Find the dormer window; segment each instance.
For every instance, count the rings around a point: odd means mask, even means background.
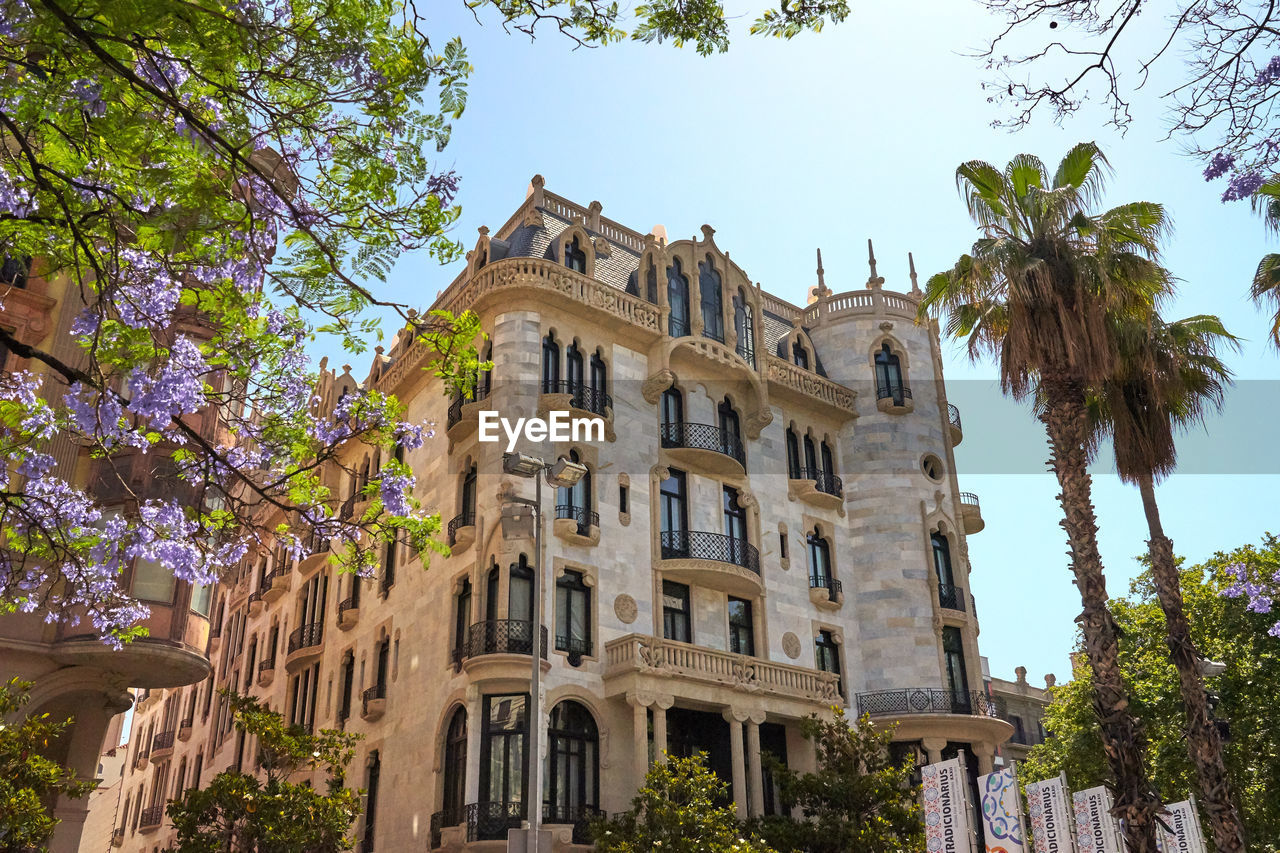
[[[890,346],[886,341],[875,357],[875,372],[877,384],[877,399],[891,398],[897,406],[903,404],[905,393],[901,366],[899,356],[892,352]]]
[[[564,248],[564,257],[565,265],[568,269],[585,274],[586,270],[586,253],[581,247],[579,239],[576,235]]]
[[[676,258],[667,270],[668,283],[669,325],[669,336],[674,337],[682,337],[690,334],[689,280],[682,272],[680,260]]]
[[[806,370],[810,370],[810,361],[808,352],[798,338],[792,343],[792,354],[794,364]]]
[[[721,286],[721,276],[715,269],[712,259],[709,255],[705,262],[699,262],[699,279],[703,328],[704,336],[723,343],[725,339],[724,334],[723,298]]]
[[[745,290],[741,287],[733,297],[734,319],[734,325],[736,337],[736,351],[750,366],[755,367],[754,344],[754,320],[751,306],[747,300]]]

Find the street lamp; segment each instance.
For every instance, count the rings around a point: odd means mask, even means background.
[[[508,848],[511,853],[550,853],[551,846],[549,837],[541,844],[540,831],[542,787],[539,737],[541,728],[540,679],[543,583],[541,575],[541,504],[542,478],[538,475],[544,472],[549,486],[571,488],[587,474],[587,468],[562,456],[549,465],[543,459],[509,451],[503,455],[503,471],[509,475],[535,479],[535,499],[509,497],[502,509],[502,530],[505,539],[524,539],[528,537],[530,522],[532,522],[535,552],[533,561],[534,583],[531,630],[531,684],[528,717],[529,739],[529,792],[527,796],[527,829],[510,829],[508,835]]]

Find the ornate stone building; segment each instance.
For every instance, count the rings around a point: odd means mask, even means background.
[[[1051,690],[1056,684],[1056,678],[1052,673],[1045,675],[1043,688],[1028,684],[1026,667],[1018,666],[1015,670],[1015,681],[996,678],[987,679],[989,692],[1001,704],[1006,718],[1014,730],[1008,741],[1000,750],[1001,763],[1024,760],[1034,746],[1044,742],[1047,736],[1043,721],[1044,713],[1052,701]]]
[[[762,291],[717,243],[710,226],[688,240],[637,232],[548,191],[535,176],[523,205],[497,230],[483,229],[463,271],[432,307],[479,314],[493,370],[480,376],[475,400],[449,400],[428,370],[428,348],[402,335],[361,382],[399,396],[412,420],[434,420],[438,435],[404,458],[416,471],[421,501],[441,514],[452,553],[423,568],[418,554],[390,547],[376,578],[335,574],[324,551],[295,564],[277,554],[256,554],[216,592],[209,649],[214,673],[198,685],[155,692],[139,704],[115,836],[127,851],[152,851],[168,844],[165,799],[229,766],[251,767],[254,759],[213,691],[226,685],[264,697],[291,720],[312,727],[341,727],[364,734],[350,782],[368,789],[367,813],[355,831],[362,850],[496,850],[524,814],[527,803],[530,654],[542,653],[543,809],[559,850],[580,849],[588,816],[625,809],[652,759],[705,749],[743,817],[781,809],[760,757],[765,750],[795,766],[811,766],[812,751],[799,735],[798,720],[836,705],[898,725],[898,747],[923,762],[967,751],[973,771],[987,770],[1014,729],[983,687],[965,537],[984,527],[978,501],[959,487],[952,448],[963,438],[959,412],[947,403],[936,327],[918,324],[915,270],[899,293],[886,288],[873,259],[867,284],[838,293],[827,287],[821,267],[808,306],[797,306]],[[507,538],[501,525],[504,503],[533,495],[533,482],[503,474],[504,444],[479,441],[482,409],[513,419],[561,411],[605,420],[605,441],[519,443],[517,450],[550,460],[567,455],[589,472],[574,488],[545,490],[540,578],[533,538]],[[326,369],[317,392],[326,407],[360,380]],[[349,496],[380,462],[368,458],[331,484]],[[543,583],[543,636],[532,637],[533,583]]]

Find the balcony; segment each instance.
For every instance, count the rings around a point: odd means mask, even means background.
[[[839,509],[843,503],[843,484],[841,479],[830,472],[819,468],[803,467],[789,472],[789,489],[793,496],[810,504],[824,509]]]
[[[566,653],[568,663],[575,667],[580,666],[584,657],[590,657],[594,651],[592,641],[573,637],[558,635],[556,637],[555,649]]]
[[[255,617],[261,614],[264,608],[264,603],[261,590],[256,590],[248,594],[247,600],[249,617]]]
[[[661,447],[666,450],[671,458],[685,466],[722,476],[740,476],[745,474],[745,449],[738,435],[714,425],[681,422],[662,424],[660,432]]]
[[[349,630],[357,624],[360,613],[358,596],[352,595],[345,599],[339,604],[337,614],[337,624],[340,630]],[[359,578],[354,576],[354,583],[359,583]]]
[[[958,445],[962,442],[963,434],[959,409],[953,404],[948,404],[948,417],[951,442],[953,447]]]
[[[1003,720],[1008,717],[1004,701],[979,691],[969,692],[955,692],[946,689],[928,688],[908,688],[876,691],[857,694],[858,713],[877,717],[922,714],[952,714],[990,717]]]
[[[980,507],[979,498],[975,493],[961,492],[959,496],[960,506],[965,533],[971,535],[982,531],[985,526]]]
[[[221,643],[222,626],[219,625],[212,628],[209,633],[208,640],[208,653],[211,655],[219,650]]]
[[[546,401],[548,411],[566,409],[580,417],[599,417],[608,420],[612,419],[613,402],[610,394],[579,382],[563,381],[553,382],[543,381],[541,392],[543,397],[564,398]]]
[[[466,399],[460,396],[455,397],[448,408],[446,421],[447,425],[446,432],[447,436],[451,442],[461,441],[475,431],[478,423],[478,413],[483,406],[479,405],[488,397],[488,390],[478,386],[474,390],[474,396],[470,399]]]
[[[316,622],[296,628],[288,637],[286,664],[286,670],[292,673],[303,663],[309,662],[321,654],[323,641],[323,622]]]
[[[842,582],[827,575],[810,575],[809,580],[811,602],[823,609],[838,609],[843,603]]]
[[[483,620],[469,626],[466,641],[452,653],[455,669],[462,669],[472,674],[473,680],[480,678],[529,678],[528,656],[532,653],[531,630],[533,625],[528,620]],[[544,672],[551,667],[547,662],[548,636],[546,626],[541,626],[540,649]]]
[[[175,745],[175,740],[176,732],[172,730],[157,733],[153,736],[150,753],[150,760],[154,763],[161,760],[169,758],[173,753]]]
[[[718,533],[702,531],[665,531],[660,534],[660,555],[663,562],[662,570],[669,579],[710,587],[733,594],[756,595],[763,589],[758,549],[745,540]]]
[[[466,842],[507,840],[509,829],[519,828],[527,815],[528,805],[522,802],[479,802],[465,805]]]
[[[965,613],[965,597],[963,589],[952,584],[938,583],[939,599],[940,608]]]
[[[386,706],[386,684],[378,683],[364,690],[362,694],[362,707],[361,716],[365,721],[372,722],[376,721],[384,715]]]
[[[124,839],[125,831],[124,827],[118,827],[113,830],[111,841],[111,845],[114,847],[122,847]]]
[[[136,770],[142,770],[148,765],[148,754],[145,748],[140,748],[138,752],[134,754],[133,767]]]
[[[459,514],[449,521],[447,528],[448,543],[451,548],[460,550],[468,548],[474,543],[476,532],[474,511],[468,511]]]
[[[566,806],[543,803],[542,824],[549,828],[557,826],[572,826],[570,841],[573,844],[591,845],[590,827],[591,823],[606,816],[606,812],[594,805]]]
[[[914,404],[910,388],[900,384],[877,386],[877,408],[880,412],[897,415],[907,414],[913,411]]]
[[[262,659],[258,664],[257,685],[264,687],[268,686],[273,680],[275,668],[275,659],[273,655],[272,657]]]
[[[279,566],[270,573],[264,576],[260,591],[263,601],[270,603],[280,598],[291,588],[291,573],[288,566]]]
[[[187,742],[190,740],[193,728],[193,720],[188,719],[181,721],[178,729],[177,738],[180,742]]]
[[[779,714],[805,716],[817,709],[843,704],[839,691],[839,675],[815,669],[732,653],[641,634],[629,634],[605,644],[605,689],[608,696],[624,695],[629,691],[655,690],[693,701],[720,704],[737,700],[725,695],[725,690],[752,695],[768,695]]]
[[[555,535],[574,544],[585,545],[597,545],[600,537],[599,517],[597,513],[586,508],[573,505],[556,505],[555,510],[554,531]]]
[[[139,817],[138,828],[138,832],[148,832],[153,831],[159,828],[163,821],[165,808],[164,804],[154,805],[142,810]]]

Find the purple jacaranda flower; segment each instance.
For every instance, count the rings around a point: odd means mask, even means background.
[[[179,336],[170,349],[169,358],[153,376],[138,367],[131,373],[128,382],[131,393],[129,409],[140,417],[169,419],[177,416],[196,412],[205,404],[203,375],[209,370],[196,345],[187,336]]]
[[[388,471],[382,474],[380,488],[380,495],[383,505],[390,514],[396,516],[408,516],[412,510],[407,498],[407,494],[411,494],[415,484],[415,478],[411,475]]]
[[[1227,187],[1222,196],[1224,202],[1244,199],[1250,197],[1265,182],[1263,177],[1259,172],[1250,171],[1233,175]]]
[[[1206,181],[1213,180],[1218,178],[1225,174],[1235,165],[1236,159],[1233,154],[1221,152],[1216,152],[1211,159],[1209,164],[1205,169],[1203,174]]]

